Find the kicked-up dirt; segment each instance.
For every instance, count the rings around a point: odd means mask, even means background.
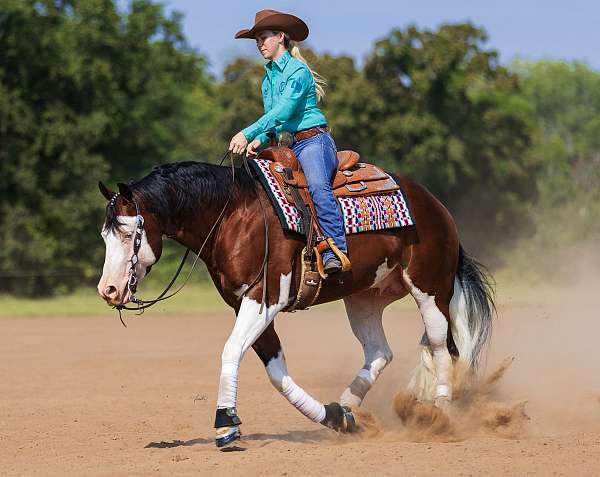
[[[250,350],[241,365],[238,408],[242,423],[243,440],[228,453],[215,449],[213,424],[222,346],[231,328],[234,315],[226,313],[171,317],[151,315],[129,319],[125,330],[110,310],[101,318],[2,319],[0,327],[0,475],[12,476],[297,475],[453,475],[520,476],[531,475],[600,476],[600,316],[591,296],[559,306],[518,304],[507,299],[500,307],[487,360],[488,382],[441,416],[402,394],[415,364],[422,325],[417,311],[404,308],[387,310],[384,323],[395,357],[362,405],[371,414],[358,414],[366,430],[356,435],[340,436],[305,419],[271,387],[261,362]],[[293,379],[323,402],[335,401],[362,365],[362,350],[350,330],[341,305],[278,317],[277,326]],[[505,358],[515,359],[508,368],[492,373],[508,363]]]

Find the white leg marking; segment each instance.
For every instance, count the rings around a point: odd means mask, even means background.
[[[436,378],[434,399],[452,399],[452,385],[451,381],[452,367],[452,362],[446,343],[448,327],[448,322],[435,303],[435,298],[420,290],[413,284],[406,270],[403,270],[403,276],[411,294],[418,305],[425,326],[425,330],[433,356],[433,362]],[[426,399],[431,399],[427,392],[431,387],[426,381],[426,369],[431,367],[426,356],[422,358],[421,366],[423,373],[421,379],[417,378],[418,370],[410,385],[419,386],[417,394]]]
[[[261,304],[247,297],[243,297],[233,330],[224,347],[222,355],[222,364],[217,404],[218,408],[236,407],[238,375],[239,365],[244,354],[273,320],[277,313],[286,306],[289,300],[289,294],[291,282],[291,273],[280,276],[280,294],[278,303],[263,307],[263,312],[259,313]]]
[[[359,406],[368,392],[383,370],[394,358],[386,339],[382,324],[383,306],[371,297],[369,299],[354,297],[348,297],[344,301],[351,327],[355,335],[362,344],[365,358],[364,365],[352,382],[344,391],[340,399],[341,405]]]
[[[284,354],[280,350],[276,358],[272,358],[267,364],[266,369],[270,380],[274,387],[295,407],[304,415],[313,421],[319,423],[325,418],[326,413],[324,405],[311,396],[293,381],[288,372]]]

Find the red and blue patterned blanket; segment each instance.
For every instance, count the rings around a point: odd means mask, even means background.
[[[369,196],[337,197],[343,215],[346,234],[350,234],[396,228],[415,225],[407,202],[400,189],[391,193]],[[299,211],[293,204],[289,203],[279,184],[269,169],[269,161],[262,159],[256,159],[249,162],[268,194],[284,229],[304,234],[303,222]]]

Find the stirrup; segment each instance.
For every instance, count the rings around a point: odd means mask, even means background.
[[[333,238],[328,238],[318,244],[313,249],[316,256],[317,266],[317,270],[322,278],[326,279],[328,275],[324,269],[324,265],[321,253],[319,249],[324,250],[323,245],[327,245],[329,246],[324,248],[330,248],[340,261],[342,265],[341,271],[344,272],[351,270],[351,263],[346,254],[339,249],[334,242]]]

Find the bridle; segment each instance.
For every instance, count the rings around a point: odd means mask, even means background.
[[[235,167],[232,153],[228,151],[220,161],[221,165],[227,156],[231,158],[232,184],[229,196],[222,209],[194,258],[192,265],[183,283],[172,293],[167,295],[179,276],[188,257],[191,249],[187,248],[174,275],[164,290],[153,300],[138,299],[135,295],[139,281],[136,267],[139,262],[139,256],[144,230],[144,218],[140,213],[137,201],[133,198],[127,199],[134,204],[136,210],[135,223],[135,231],[133,239],[133,252],[130,260],[129,275],[127,286],[130,296],[130,301],[138,305],[132,308],[125,305],[117,305],[113,306],[118,312],[120,320],[124,327],[128,327],[123,320],[121,310],[128,310],[136,311],[140,314],[157,303],[168,299],[179,293],[187,284],[204,248],[223,217],[233,195],[235,180]],[[251,289],[263,275],[263,293],[260,311],[261,313],[266,300],[267,278],[268,248],[268,224],[265,211],[260,196],[256,190],[262,210],[265,228],[265,253],[263,263],[256,277],[246,289]],[[109,201],[109,206],[114,208],[117,200],[121,194],[117,191]],[[246,157],[242,156],[246,171],[251,174]]]
[[[142,237],[144,230],[144,218],[139,212],[139,208],[137,202],[133,200],[136,210],[135,232],[133,242],[133,253],[130,261],[131,265],[129,271],[128,288],[131,297],[131,301],[137,304],[143,304],[142,301],[135,297],[135,293],[137,289],[138,279],[136,271],[136,266],[139,262],[138,254],[141,246]],[[117,192],[116,196],[118,196]]]
[[[148,308],[159,302],[171,297],[178,293],[187,282],[196,264],[198,258],[202,249],[199,252],[185,281],[182,286],[172,294],[165,296],[171,288],[177,279],[189,255],[190,249],[187,248],[176,272],[164,291],[156,298],[152,300],[143,300],[136,297],[135,295],[139,281],[138,274],[136,268],[139,262],[139,253],[141,246],[144,229],[144,217],[140,214],[138,204],[136,200],[132,198],[130,200],[134,205],[136,210],[135,223],[135,231],[133,239],[133,252],[129,261],[130,265],[128,273],[129,275],[127,286],[130,296],[130,301],[136,304],[136,307],[128,307],[124,305],[115,305],[113,308],[117,309],[121,323],[126,327],[122,317],[121,310],[133,310],[141,314]],[[109,206],[114,207],[118,198],[121,193],[115,193],[111,198],[109,202]]]

